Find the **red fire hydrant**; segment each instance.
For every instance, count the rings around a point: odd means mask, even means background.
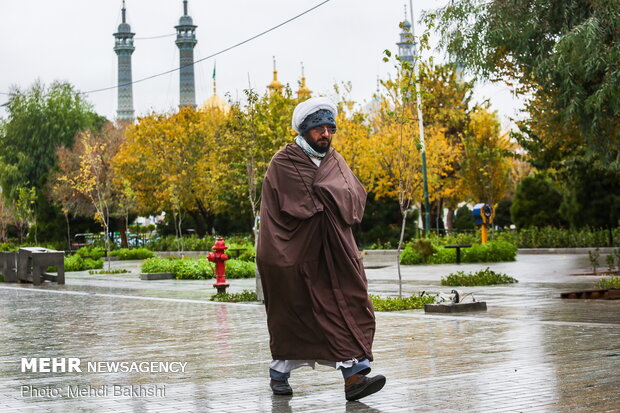
[[[222,237],[218,237],[212,249],[216,252],[210,252],[207,257],[210,262],[215,262],[216,283],[212,285],[217,289],[217,293],[225,293],[230,284],[226,282],[225,273],[225,261],[229,259],[228,255],[224,253],[226,249],[228,249]]]

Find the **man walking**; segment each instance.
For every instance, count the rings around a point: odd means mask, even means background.
[[[384,376],[369,377],[375,322],[373,308],[367,292],[367,281],[351,228],[362,219],[367,193],[341,156],[330,145],[336,129],[337,108],[329,98],[319,97],[303,101],[294,110],[292,124],[298,135],[294,143],[288,144],[273,156],[263,182],[260,214],[261,224],[257,253],[257,263],[263,287],[273,361],[270,366],[270,385],[275,395],[292,395],[292,389],[288,382],[291,370],[304,366],[315,367],[316,363],[340,369],[345,380],[345,395],[347,400],[356,400],[381,390],[386,380]]]

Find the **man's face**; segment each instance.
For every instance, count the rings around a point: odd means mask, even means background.
[[[304,134],[304,138],[309,145],[316,151],[320,153],[325,153],[329,148],[331,144],[332,137],[336,130],[336,128],[330,125],[321,125],[311,129]]]

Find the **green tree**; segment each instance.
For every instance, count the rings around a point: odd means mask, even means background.
[[[518,184],[510,210],[512,221],[518,228],[536,227],[543,226],[560,226],[563,222],[559,210],[562,200],[562,195],[550,179],[540,174],[536,174],[525,178]]]
[[[8,242],[8,232],[9,226],[14,224],[15,219],[13,211],[8,205],[4,197],[0,187],[0,242]]]
[[[556,121],[573,122],[577,125],[590,149],[602,154],[601,150],[613,150],[608,159],[614,159],[618,153],[620,101],[620,15],[617,1],[553,0],[453,0],[434,14],[427,14],[428,20],[435,20],[435,26],[441,35],[443,45],[454,59],[465,66],[472,72],[485,78],[506,80],[518,92],[528,92],[535,97],[542,93],[546,96],[545,106],[557,113]]]
[[[68,83],[55,82],[48,88],[40,82],[36,82],[29,90],[21,90],[16,87],[12,88],[7,108],[8,118],[0,135],[0,144],[3,149],[0,155],[0,180],[6,196],[11,199],[15,199],[17,195],[16,190],[20,187],[33,186],[39,191],[43,188],[48,172],[56,164],[56,149],[63,146],[71,147],[78,131],[102,125],[102,119],[92,111],[92,106]]]
[[[583,227],[583,226],[612,228],[618,226],[620,218],[620,174],[617,170],[613,170],[599,160],[591,156],[585,156],[581,158],[577,158],[566,161],[564,200],[560,208],[561,213],[574,227]]]
[[[540,170],[548,170],[555,177],[561,178],[562,191],[567,194],[563,211],[574,225],[589,222],[610,227],[618,225],[617,214],[603,214],[591,207],[592,200],[605,199],[604,204],[613,206],[620,195],[620,185],[616,185],[620,171],[620,17],[618,1],[555,0],[454,0],[434,14],[427,14],[428,21],[433,21],[442,38],[442,44],[454,59],[482,78],[504,81],[527,100],[526,110],[530,117],[519,125],[518,141],[527,152],[529,161]],[[578,165],[596,165],[592,170]],[[589,185],[593,178],[603,180]]]
[[[472,230],[475,228],[472,210],[471,210],[466,204],[457,209],[454,222],[454,228],[458,230]]]
[[[17,198],[14,205],[15,224],[18,232],[18,240],[21,244],[24,240],[29,226],[36,221],[36,191],[35,187],[25,188],[20,187],[16,188]],[[33,234],[35,243],[37,242],[37,237],[36,232]]]
[[[77,132],[89,128],[98,129],[103,123],[104,119],[93,112],[91,105],[68,83],[54,82],[48,87],[37,81],[33,86],[24,91],[16,87],[11,88],[9,101],[6,108],[8,115],[0,131],[0,182],[5,196],[12,204],[18,200],[19,188],[35,188],[37,196],[38,233],[48,239],[55,239],[62,235],[63,218],[59,210],[50,205],[44,193],[49,172],[56,164],[56,150],[62,146],[71,147]]]
[[[493,222],[494,226],[496,226],[500,228],[504,228],[508,227],[513,224],[510,213],[510,209],[512,205],[512,199],[506,198],[500,201],[495,211],[495,216]]]

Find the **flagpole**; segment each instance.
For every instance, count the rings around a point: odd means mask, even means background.
[[[213,83],[213,95],[216,95],[216,63],[214,60],[214,66],[212,75]]]

